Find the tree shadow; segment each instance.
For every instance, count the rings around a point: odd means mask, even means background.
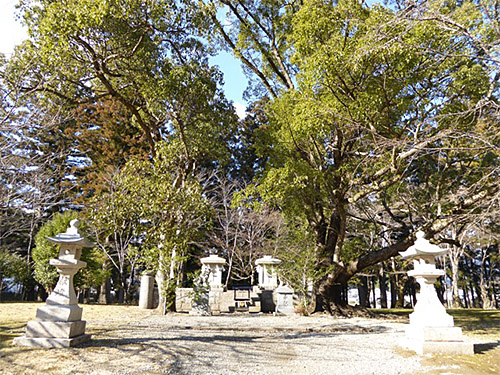
[[[500,340],[495,342],[490,343],[474,344],[474,354],[484,354],[489,351],[496,348],[496,347],[500,347]]]

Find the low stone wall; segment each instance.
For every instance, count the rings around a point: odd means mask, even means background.
[[[251,313],[257,313],[263,311],[261,308],[261,296],[260,289],[256,288],[249,291],[249,298],[238,298],[237,291],[233,290],[224,291],[224,288],[212,288],[209,292],[209,303],[212,314],[225,313],[229,313],[237,311],[247,311]],[[176,288],[176,295],[175,306],[177,312],[184,312],[189,313],[192,308],[192,304],[193,288]],[[266,291],[264,295],[266,302],[267,310],[264,312],[270,312],[274,311],[274,307],[272,291]]]

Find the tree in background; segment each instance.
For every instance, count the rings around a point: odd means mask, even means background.
[[[74,181],[86,182],[87,186],[79,202],[84,204],[88,196],[99,191],[106,193],[106,177],[96,172],[104,165],[115,165],[119,169],[136,151],[144,157],[154,157],[157,144],[161,141],[175,149],[168,178],[163,182],[174,184],[168,188],[182,195],[194,171],[227,165],[230,161],[229,152],[232,146],[237,118],[233,107],[225,98],[220,88],[222,77],[218,69],[208,66],[208,55],[194,32],[194,25],[201,20],[183,3],[168,1],[139,2],[135,1],[99,2],[75,0],[70,2],[64,1],[20,2],[20,11],[29,30],[30,39],[17,49],[8,64],[9,78],[20,77],[19,85],[21,93],[51,108],[62,108],[76,118],[68,132],[81,157],[78,161],[83,170],[74,173]],[[114,108],[119,112],[110,116]],[[114,146],[106,149],[104,145]]]
[[[119,273],[120,287],[129,293],[134,270],[139,264],[148,270],[156,272],[160,296],[159,308],[163,313],[171,306],[173,295],[179,273],[183,272],[183,263],[190,257],[192,249],[197,246],[197,240],[205,230],[208,222],[208,204],[202,194],[201,185],[192,177],[186,177],[181,188],[176,186],[177,172],[177,164],[182,156],[175,144],[158,143],[153,162],[141,159],[133,159],[116,175],[111,180],[105,191],[95,195],[89,208],[88,216],[91,222],[99,247],[103,251]]]
[[[40,228],[35,238],[35,247],[33,250],[34,274],[35,279],[43,286],[48,294],[52,291],[56,284],[59,276],[55,267],[49,264],[49,260],[58,258],[59,254],[59,246],[47,240],[47,237],[52,237],[65,232],[69,226],[70,221],[77,218],[77,213],[72,211],[68,211],[61,214],[57,212],[51,219]],[[86,270],[78,273],[75,277],[75,287],[81,290],[100,286],[105,275],[102,274],[102,259],[96,251],[88,248],[83,248],[81,260],[87,262]],[[80,231],[85,232],[87,225],[81,225]]]
[[[11,278],[14,284],[18,283],[23,285],[27,283],[30,276],[28,272],[29,268],[26,264],[26,259],[17,254],[13,253],[8,250],[0,248],[0,303],[2,299],[2,293],[4,290],[4,288],[7,284],[4,283],[4,278]]]
[[[34,245],[34,238],[40,226],[51,214],[60,210],[68,204],[74,187],[72,177],[79,167],[76,161],[78,154],[71,139],[66,136],[66,131],[71,122],[62,109],[45,109],[36,98],[24,96],[21,91],[22,73],[16,74],[9,70],[7,64],[1,64],[0,71],[0,90],[2,98],[0,112],[0,246],[25,258],[27,268],[26,272],[27,278],[23,284],[23,294],[25,298],[34,299],[35,282],[31,275],[31,252]]]

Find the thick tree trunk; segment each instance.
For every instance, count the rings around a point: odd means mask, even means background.
[[[404,275],[400,274],[396,276],[396,286],[397,300],[395,306],[397,308],[404,308],[405,300],[404,302],[404,297],[405,293],[404,293],[406,278]]]
[[[479,285],[482,303],[482,308],[486,310],[494,309],[494,305],[489,295],[487,285],[486,287],[485,274],[485,264],[484,260],[482,260],[480,269],[479,280]]]
[[[111,287],[111,283],[109,278],[106,278],[103,282],[100,287],[98,299],[98,303],[101,304],[109,304],[111,301],[111,297],[110,293]]]
[[[391,274],[389,278],[390,282],[391,303],[390,308],[392,309],[396,307],[397,301],[397,287],[396,276],[395,274]]]
[[[369,296],[368,284],[366,276],[360,276],[360,281],[357,286],[358,289],[359,303],[362,308],[370,307]]]
[[[384,265],[382,262],[380,265],[378,279],[379,283],[380,297],[380,302],[381,308],[387,308],[387,289],[386,291],[387,285],[387,279],[385,274]]]
[[[375,308],[377,307],[376,298],[376,287],[375,276],[374,276],[372,277],[371,278],[371,283],[370,281],[371,286],[372,298],[373,298],[372,307]]]
[[[456,256],[452,256],[451,253],[449,257],[450,259],[451,269],[452,275],[451,279],[452,293],[452,307],[455,308],[460,308],[461,306],[461,301],[459,295],[459,288],[458,284],[459,272],[459,258]]]
[[[334,270],[319,283],[318,292],[320,296],[321,305],[320,308],[330,312],[335,311],[335,305],[342,306],[346,306],[347,302],[344,291],[348,281],[355,275],[368,267],[375,265],[394,256],[399,255],[399,252],[404,251],[413,244],[413,239],[406,239],[395,244],[385,247],[378,251],[372,252],[348,263],[345,266],[337,265]]]

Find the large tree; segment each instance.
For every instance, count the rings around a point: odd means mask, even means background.
[[[342,292],[348,280],[363,269],[396,255],[412,244],[414,230],[422,228],[430,238],[440,232],[452,222],[468,220],[477,210],[487,209],[498,194],[498,136],[495,125],[498,120],[498,23],[493,3],[487,1],[452,4],[434,1],[419,4],[399,2],[391,7],[376,5],[368,8],[362,1],[330,1],[312,0],[301,3],[240,1],[222,1],[235,23],[214,23],[222,41],[261,82],[273,99],[268,109],[270,120],[263,132],[267,144],[260,149],[261,154],[271,156],[259,187],[263,198],[276,204],[289,216],[303,218],[315,234],[318,245],[317,268],[323,275],[316,286],[324,307],[331,310],[343,303]],[[383,248],[366,248],[354,257],[345,245],[355,236],[353,220],[371,221],[379,226],[381,232],[389,233],[387,246]],[[384,210],[376,217],[364,214],[363,207],[378,204]],[[286,77],[294,72],[299,72],[292,80]]]

